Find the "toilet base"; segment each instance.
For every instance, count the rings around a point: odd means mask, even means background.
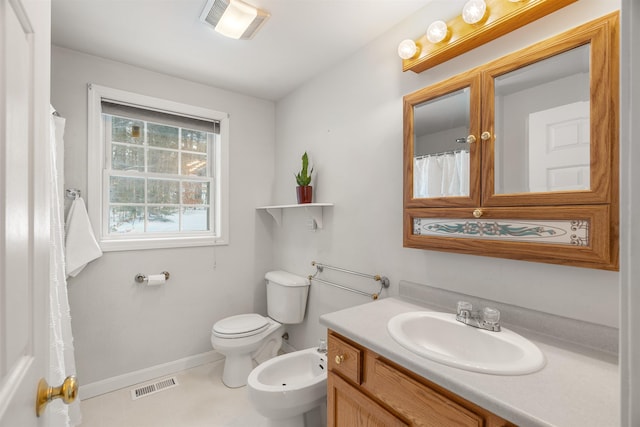
[[[225,363],[223,371],[222,380],[225,385],[230,388],[238,388],[246,385],[248,375],[254,369],[253,360],[250,353],[245,355],[236,355],[233,357],[227,357],[224,363]]]
[[[225,356],[222,378],[224,385],[230,388],[238,388],[246,385],[248,376],[256,365],[275,356],[278,352],[282,344],[282,330],[285,328],[279,323],[270,319],[271,326],[260,335],[233,339],[228,339],[220,338],[212,333],[212,347]],[[254,360],[257,356],[261,360]]]

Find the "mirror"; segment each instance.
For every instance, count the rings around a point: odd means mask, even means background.
[[[590,190],[590,45],[586,44],[494,78],[495,136],[495,194],[586,190]]]
[[[470,91],[468,87],[418,104],[414,108],[414,163],[413,167],[414,189],[413,198],[424,198],[458,196],[469,196],[469,149],[466,137],[470,134]]]

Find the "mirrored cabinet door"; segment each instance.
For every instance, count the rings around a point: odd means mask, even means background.
[[[480,151],[477,144],[479,124],[479,103],[480,80],[479,75],[471,76],[463,75],[404,97],[405,143],[405,205],[414,207],[437,206],[476,206],[480,200],[479,182],[480,178]]]
[[[565,38],[556,39],[549,43],[494,62],[483,71],[484,105],[482,130],[491,134],[483,147],[483,204],[487,206],[604,203],[610,200],[612,157],[611,147],[615,134],[612,130],[617,124],[612,109],[611,63],[607,47],[609,27],[603,24]]]

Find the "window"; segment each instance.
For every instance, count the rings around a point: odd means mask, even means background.
[[[227,222],[228,114],[94,85],[89,85],[89,166],[88,211],[103,250],[119,250],[228,244]]]

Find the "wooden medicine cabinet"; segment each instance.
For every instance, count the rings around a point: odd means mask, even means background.
[[[404,97],[404,246],[409,247],[612,270],[618,270],[618,120],[619,74],[618,13],[614,13]]]

